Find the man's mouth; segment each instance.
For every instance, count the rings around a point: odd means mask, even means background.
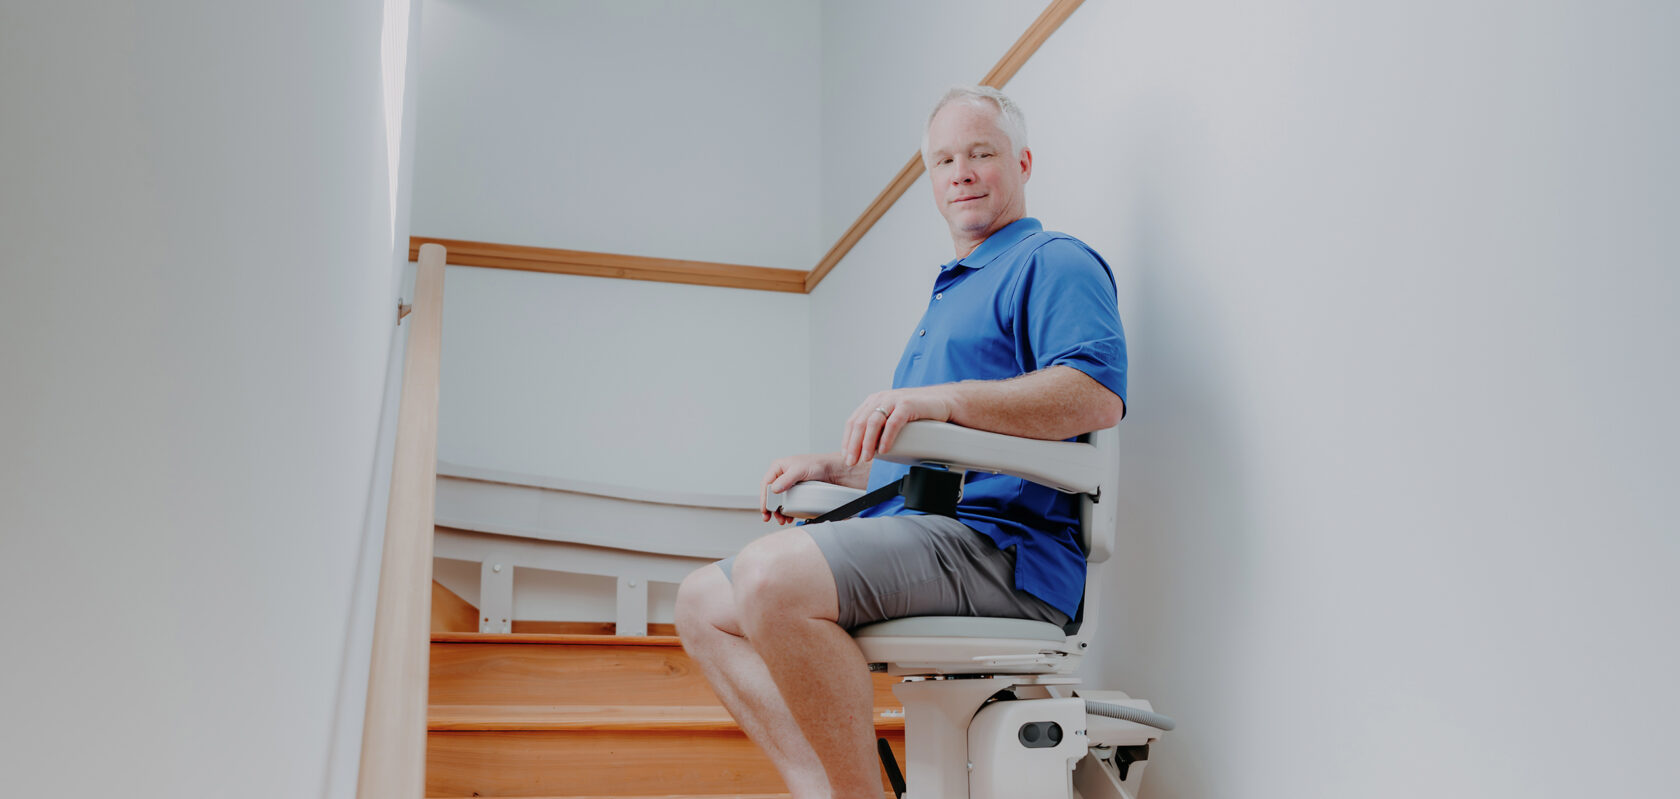
[[[969,195],[965,196],[959,197],[951,201],[951,205],[959,204],[983,198],[988,195]]]

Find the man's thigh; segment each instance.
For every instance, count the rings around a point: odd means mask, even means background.
[[[841,627],[849,629],[884,619],[936,615],[988,616],[1026,618],[1065,624],[1066,616],[1043,601],[1014,587],[1015,551],[998,549],[990,538],[949,517],[926,515],[906,515],[857,519],[801,527],[818,546],[835,580]],[[726,577],[731,575],[732,558],[718,563]]]

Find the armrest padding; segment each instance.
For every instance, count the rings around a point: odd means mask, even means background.
[[[1029,439],[976,430],[942,422],[918,421],[906,425],[889,452],[878,455],[880,459],[903,464],[934,464],[953,469],[1008,474],[1070,493],[1094,494],[1098,492],[1103,472],[1097,447],[1084,443]]]
[[[769,494],[768,507],[790,517],[802,519],[814,518],[862,496],[866,492],[862,490],[819,481],[807,481],[795,484],[782,494]]]

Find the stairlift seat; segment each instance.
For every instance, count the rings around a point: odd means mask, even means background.
[[[851,632],[869,664],[881,664],[890,674],[1038,674],[1059,672],[1077,663],[1063,629],[1047,622],[1011,618],[930,616],[893,619],[862,626]]]
[[[1066,636],[1061,628],[1051,623],[1027,619],[960,616],[925,616],[886,620],[861,627],[853,632],[854,638],[865,639],[889,639],[932,636],[1039,641],[1064,641]]]

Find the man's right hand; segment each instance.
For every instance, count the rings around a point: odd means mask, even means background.
[[[820,481],[860,488],[867,484],[868,470],[846,467],[842,454],[836,453],[798,455],[779,458],[772,462],[761,483],[761,511],[763,519],[783,525],[796,520],[768,508],[768,494],[784,492],[797,483],[808,481]]]

